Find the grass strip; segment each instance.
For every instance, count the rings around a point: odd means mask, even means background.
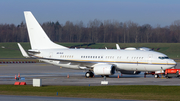
[[[0,85],[0,94],[11,95],[22,95],[41,96],[57,96],[57,91],[59,97],[69,97],[88,98],[97,98],[116,99],[125,99],[144,100],[161,100],[166,101],[175,100],[179,100],[180,98],[180,87],[178,86],[166,86],[142,85],[138,85],[110,86],[66,86],[49,86],[37,87],[33,87],[29,85],[24,86],[6,85]]]
[[[163,53],[167,55],[171,58],[176,59],[180,59],[180,43],[118,43],[121,48],[134,47],[138,48],[139,47],[148,47],[152,49],[154,49],[154,51],[157,51]],[[23,58],[23,57],[18,47],[16,42],[8,42],[6,43],[0,43],[0,58]],[[100,48],[105,49],[106,46],[108,49],[112,49],[112,48],[116,49],[115,44],[116,43],[95,43],[97,44],[93,44],[89,46],[81,46],[84,48],[95,48],[99,49]],[[77,45],[82,45],[86,43],[57,43],[67,47],[69,47]],[[22,42],[21,44],[26,51],[29,49],[31,49],[30,47],[30,43],[28,42]]]

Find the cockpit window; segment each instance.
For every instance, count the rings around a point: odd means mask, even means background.
[[[160,57],[157,58],[161,59],[168,59],[170,58],[166,56],[162,57],[164,56]]]

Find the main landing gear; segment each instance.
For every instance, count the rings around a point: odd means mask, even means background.
[[[155,76],[153,77],[155,78],[159,78],[159,74],[155,74],[155,72],[147,72],[145,73],[144,74],[144,78],[146,78],[146,75],[150,74]]]
[[[90,71],[88,72],[86,72],[85,77],[87,78],[94,77],[94,73]]]

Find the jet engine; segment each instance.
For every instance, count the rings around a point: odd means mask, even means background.
[[[142,73],[139,71],[130,71],[122,70],[118,70],[123,74],[136,75]]]
[[[116,66],[107,64],[103,64],[105,65],[98,65],[93,68],[94,73],[97,75],[111,75],[115,74]]]

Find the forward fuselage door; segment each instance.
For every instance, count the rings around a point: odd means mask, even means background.
[[[148,63],[151,64],[152,62],[153,55],[151,54],[149,54],[148,57]]]
[[[53,53],[51,51],[49,54],[49,58],[52,58],[53,57]]]

